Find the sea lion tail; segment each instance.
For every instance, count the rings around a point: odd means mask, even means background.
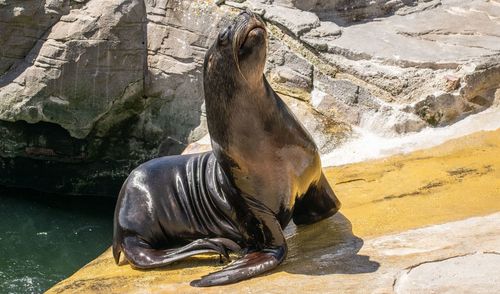
[[[119,262],[122,249],[121,246],[121,241],[117,241],[115,240],[113,241],[112,250],[113,256],[116,264],[120,263]],[[120,237],[119,239],[121,239]]]
[[[121,253],[123,249],[122,244],[123,246],[123,232],[121,227],[118,223],[117,218],[115,212],[115,218],[113,226],[114,226],[113,234],[112,251],[114,259],[116,264],[119,264],[120,258]]]

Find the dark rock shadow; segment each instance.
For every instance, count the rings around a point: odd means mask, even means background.
[[[354,235],[352,231],[352,224],[344,215],[339,213],[327,219],[315,224],[297,227],[293,224],[290,224],[285,231],[289,248],[288,256],[283,265],[276,270],[280,271],[284,271],[295,274],[316,275],[343,274],[352,274],[369,273],[377,271],[381,264],[371,260],[369,256],[358,254],[364,243],[362,239]]]

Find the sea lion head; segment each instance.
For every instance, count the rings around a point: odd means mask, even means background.
[[[233,20],[231,24],[220,31],[217,38],[206,54],[204,64],[205,87],[209,81],[209,87],[216,87],[219,89],[225,83],[235,82],[249,85],[255,84],[262,80],[263,73],[266,59],[267,43],[267,32],[265,24],[260,17],[249,10],[242,12]]]

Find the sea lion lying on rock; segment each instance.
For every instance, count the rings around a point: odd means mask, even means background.
[[[202,253],[217,253],[228,257],[228,252],[243,249],[243,256],[221,270],[191,282],[191,285],[200,287],[227,284],[250,278],[277,267],[287,255],[287,246],[283,231],[292,218],[296,224],[310,224],[331,216],[339,209],[340,204],[322,172],[318,150],[310,135],[270,86],[263,74],[267,48],[267,30],[262,20],[248,10],[238,15],[230,26],[223,30],[206,54],[204,65],[204,86],[208,127],[212,142],[213,151],[197,154],[161,157],[144,163],[131,172],[120,192],[115,212],[114,225],[113,254],[118,264],[121,251],[135,268],[151,268],[163,266],[186,257]]]

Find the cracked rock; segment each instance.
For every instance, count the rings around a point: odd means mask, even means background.
[[[280,25],[286,29],[292,32],[294,35],[299,36],[308,31],[319,26],[320,26],[320,21],[316,14],[309,12],[291,8],[279,6],[271,6],[266,9],[264,16],[266,19],[270,21]]]
[[[498,274],[500,271],[500,253],[489,252],[454,257],[438,260],[430,260],[413,267],[408,270],[401,273],[395,282],[394,293],[480,293],[491,293],[492,289],[497,289],[500,284],[500,277]]]

